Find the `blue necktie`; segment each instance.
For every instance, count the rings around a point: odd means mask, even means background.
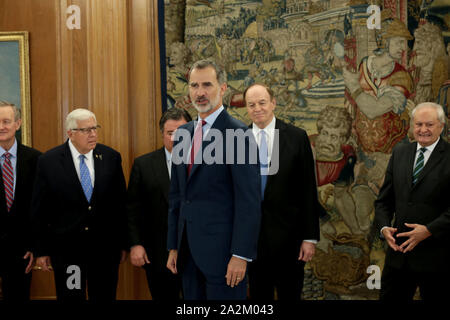
[[[265,131],[261,130],[260,133],[260,137],[259,156],[260,160],[261,182],[261,191],[262,199],[264,199],[264,193],[267,181],[268,169],[269,165],[268,160],[268,150]]]
[[[88,202],[90,202],[93,190],[89,171],[87,166],[84,161],[85,157],[84,155],[80,155],[79,157],[80,161],[80,174],[81,184],[85,195]]]
[[[416,164],[413,171],[413,185],[417,182],[419,175],[422,170],[424,166],[424,153],[427,149],[424,147],[419,149],[419,156],[418,156]]]

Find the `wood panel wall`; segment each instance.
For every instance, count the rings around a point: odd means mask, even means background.
[[[99,141],[119,151],[122,156],[124,173],[128,180],[131,166],[135,157],[154,150],[162,145],[157,123],[161,115],[160,76],[157,16],[157,0],[1,0],[0,5],[0,31],[28,31],[30,40],[31,108],[33,147],[45,151],[64,142],[67,137],[64,128],[64,120],[67,114],[76,107],[87,107],[94,112],[102,128],[99,134]],[[134,267],[127,261],[120,269],[118,299],[150,299],[148,291],[144,271]],[[55,297],[54,286],[52,274],[33,271],[32,297],[38,299],[51,299]],[[73,3],[81,8],[81,29],[68,30],[66,9]]]

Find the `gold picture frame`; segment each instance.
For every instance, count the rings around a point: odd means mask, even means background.
[[[17,137],[24,145],[32,146],[31,127],[31,110],[29,60],[29,37],[27,31],[15,31],[13,32],[0,32],[0,100],[7,101],[13,103],[20,108],[21,112],[22,125]]]

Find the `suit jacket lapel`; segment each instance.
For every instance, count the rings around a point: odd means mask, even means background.
[[[427,174],[441,161],[444,154],[443,152],[444,150],[444,145],[441,138],[440,140],[433,151],[423,169],[420,173],[418,177],[418,179],[415,185],[416,187]]]
[[[283,152],[280,151],[285,149],[286,139],[288,138],[286,135],[286,126],[283,122],[276,118],[274,135],[276,136],[276,130],[278,130],[278,139],[274,136],[274,141],[273,143],[269,171],[272,166],[272,161],[274,157],[274,154],[278,154],[279,159],[278,170],[282,165],[283,159]],[[270,174],[267,179],[266,187],[264,193],[266,196],[268,188],[270,192],[270,190],[275,174]],[[278,140],[278,144],[277,141]]]
[[[156,161],[151,164],[154,166],[154,171],[156,174],[156,179],[158,180],[158,184],[162,187],[164,197],[168,203],[168,194],[170,182],[169,173],[168,175],[167,161],[164,147],[160,149],[159,149],[156,154]]]
[[[98,194],[99,185],[101,185],[102,175],[104,168],[104,164],[105,160],[103,160],[103,155],[96,147],[93,151],[94,166],[95,176],[94,186],[91,198],[91,203],[95,198],[97,192]],[[83,195],[86,200],[86,198],[84,195],[84,193],[83,191]]]
[[[17,152],[16,173],[16,184],[14,194],[14,198],[11,210],[15,205],[15,203],[18,193],[19,195],[22,188],[24,178],[26,174],[24,171],[26,169],[25,164],[25,155],[23,154],[23,150],[22,146],[19,142],[17,145]],[[4,188],[2,188],[3,192],[3,196],[4,194]],[[6,200],[5,203],[6,205]]]
[[[5,191],[4,187],[3,178],[3,168],[0,166],[0,203],[2,207],[2,208],[0,211],[1,212],[7,213],[7,208]],[[13,205],[14,207],[14,203],[13,201]]]
[[[405,168],[405,173],[407,184],[405,184],[411,188],[414,186],[412,184],[414,167],[416,151],[417,151],[417,143],[411,143],[407,153],[405,156],[406,156],[406,160],[407,162]]]
[[[188,165],[187,164],[189,153],[191,146],[193,137],[194,125],[194,121],[192,121],[187,124],[186,130],[188,130],[190,134],[190,137],[191,141],[188,148],[184,148],[184,144],[186,143],[184,140],[180,142],[183,146],[183,154],[181,155],[182,161],[183,159],[182,164],[177,167],[178,169],[178,178],[182,180],[179,181],[183,181],[187,184],[188,179],[189,181],[189,177],[187,174],[187,169]],[[184,154],[185,151],[188,154]]]

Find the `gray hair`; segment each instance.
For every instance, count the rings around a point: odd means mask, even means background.
[[[204,69],[208,67],[212,67],[215,71],[216,75],[216,78],[219,84],[222,84],[227,82],[227,77],[226,72],[219,67],[214,61],[210,60],[199,60],[193,64],[189,72],[189,79],[191,74],[194,69]]]
[[[446,116],[442,106],[436,103],[432,102],[425,102],[418,104],[412,111],[411,116],[411,120],[413,121],[415,114],[418,110],[425,108],[430,107],[434,108],[437,114],[437,115],[439,122],[440,122],[445,125],[446,123]]]
[[[77,108],[68,114],[65,122],[66,130],[76,129],[78,126],[77,121],[81,121],[86,120],[92,118],[97,122],[96,117],[94,113],[87,109],[81,108]]]
[[[5,101],[0,100],[0,107],[12,107],[12,108],[14,112],[14,120],[17,121],[21,118],[21,113],[19,108],[12,103]]]

